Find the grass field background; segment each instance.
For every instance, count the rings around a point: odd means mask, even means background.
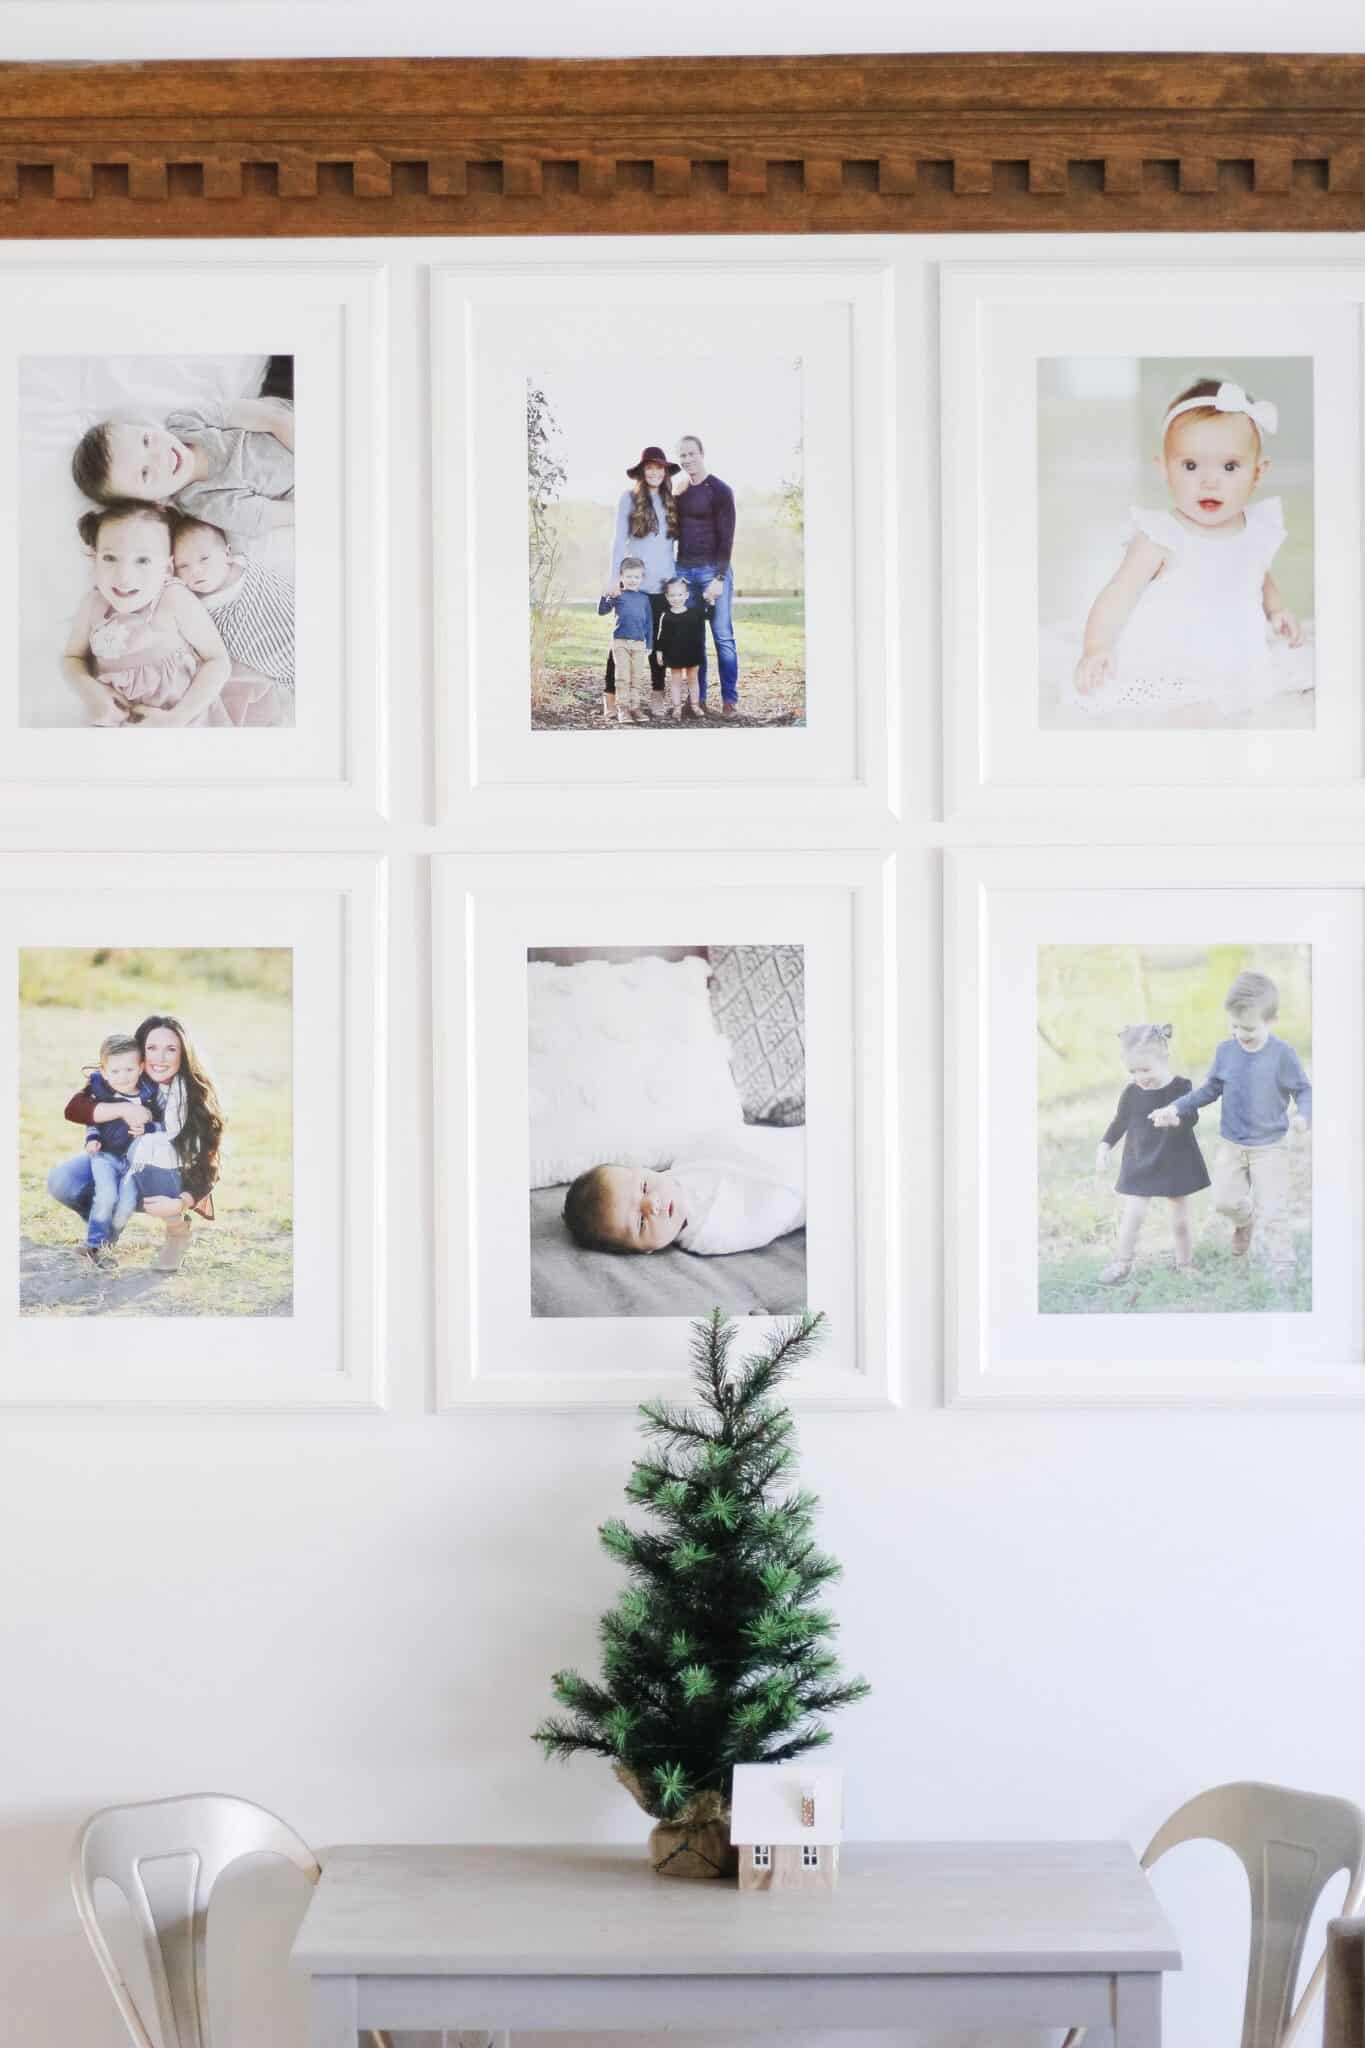
[[[86,950],[25,948],[20,955],[20,1147],[21,1311],[25,1313],[221,1316],[288,1315],[292,1309],[292,954],[289,949]],[[168,1012],[182,1019],[220,1096],[227,1122],[213,1224],[195,1220],[190,1249],[179,1273],[152,1278],[150,1268],[163,1239],[162,1224],[139,1213],[119,1241],[119,1271],[113,1278],[85,1267],[75,1254],[85,1235],[80,1218],[53,1200],[44,1185],[50,1167],[83,1149],[83,1130],[63,1120],[63,1109],[110,1032],[132,1031],[153,1012]]]
[[[740,665],[739,700],[743,718],[759,723],[805,723],[805,648],[804,599],[795,596],[762,600],[736,599],[734,606],[735,633]],[[603,674],[614,628],[614,617],[598,615],[595,602],[566,604],[560,607],[558,628],[548,647],[544,690],[532,713],[533,728],[600,725]],[[719,698],[719,681],[713,645],[708,631],[708,698]],[[683,731],[703,729],[684,724]]]
[[[1276,1290],[1260,1261],[1232,1255],[1230,1225],[1215,1213],[1209,1190],[1190,1198],[1195,1264],[1187,1275],[1173,1266],[1168,1204],[1152,1200],[1130,1278],[1117,1287],[1100,1285],[1098,1274],[1112,1256],[1121,1200],[1114,1190],[1121,1159],[1116,1150],[1103,1179],[1094,1173],[1095,1151],[1128,1079],[1116,1035],[1128,1022],[1172,1023],[1172,1071],[1202,1082],[1218,1041],[1230,1035],[1222,1000],[1237,973],[1249,967],[1271,975],[1280,990],[1281,1014],[1271,1029],[1295,1049],[1311,1076],[1311,948],[1304,946],[1115,947],[1062,945],[1038,948],[1038,1122],[1039,1312],[1047,1313],[1308,1311],[1311,1307],[1311,1139],[1290,1134],[1291,1230],[1297,1259],[1293,1290]],[[1218,1136],[1219,1112],[1216,1104],[1201,1113],[1196,1135],[1211,1173]]]

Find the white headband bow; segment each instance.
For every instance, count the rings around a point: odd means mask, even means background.
[[[1246,414],[1262,434],[1275,434],[1278,426],[1278,409],[1273,401],[1250,401],[1243,387],[1232,382],[1222,382],[1215,395],[1188,398],[1173,405],[1167,412],[1163,425],[1163,435],[1175,418],[1194,409],[1212,406],[1217,412]]]

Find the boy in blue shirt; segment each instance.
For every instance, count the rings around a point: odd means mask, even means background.
[[[616,687],[614,697],[604,693],[604,718],[610,724],[613,702],[618,723],[640,723],[651,687],[649,656],[655,629],[654,610],[649,595],[643,590],[644,564],[640,557],[625,556],[619,565],[620,590],[606,593],[599,599],[599,616],[615,611],[616,622],[612,645]]]
[[[96,1265],[111,1263],[111,1249],[137,1207],[138,1185],[130,1166],[135,1133],[122,1115],[88,1126],[85,1150],[90,1155],[93,1190],[84,1254]],[[158,1089],[145,1072],[142,1052],[135,1039],[125,1034],[112,1034],[101,1043],[99,1067],[88,1075],[86,1090],[98,1103],[138,1103],[158,1114]],[[159,1119],[142,1125],[145,1130],[162,1130]]]
[[[1254,1228],[1259,1230],[1262,1251],[1280,1281],[1293,1279],[1294,1253],[1289,1231],[1289,1162],[1285,1142],[1289,1130],[1306,1131],[1311,1123],[1313,1089],[1297,1053],[1269,1030],[1278,1013],[1278,989],[1269,976],[1248,969],[1236,977],[1223,1004],[1233,1026],[1232,1036],[1219,1044],[1204,1083],[1149,1115],[1154,1126],[1170,1127],[1220,1098],[1220,1138],[1214,1163],[1213,1190],[1216,1209],[1233,1222],[1232,1251],[1240,1256],[1249,1253]]]

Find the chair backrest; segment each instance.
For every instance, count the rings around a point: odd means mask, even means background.
[[[106,1878],[123,1893],[138,1928],[150,1974],[164,2048],[210,2048],[206,1939],[209,1902],[217,1881],[230,1866],[245,1857],[264,1853],[285,1858],[316,1884],[321,1869],[306,1844],[276,1816],[250,1802],[227,1795],[203,1794],[105,1809],[90,1818],[76,1842],[71,1876],[77,1912],[136,2048],[156,2048],[97,1920],[93,1898],[94,1882]]]
[[[1365,1888],[1365,1813],[1347,1800],[1249,1781],[1212,1788],[1186,1803],[1158,1830],[1141,1861],[1146,1869],[1179,1843],[1210,1838],[1232,1849],[1242,1862],[1250,1885],[1252,1916],[1242,2048],[1287,2048],[1299,2033],[1321,1987],[1325,1964],[1321,1959],[1291,2016],[1290,2007],[1311,1919],[1326,1884],[1341,1870],[1348,1872],[1348,1890],[1342,1913],[1354,1911]]]

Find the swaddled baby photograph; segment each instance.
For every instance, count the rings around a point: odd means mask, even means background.
[[[805,1005],[803,945],[528,948],[529,1212],[532,1317],[689,1317],[719,1306],[729,1314],[789,1315],[806,1305]]]
[[[45,728],[286,727],[295,723],[294,359],[286,355],[76,355],[22,357],[19,364],[20,542],[20,724]]]

